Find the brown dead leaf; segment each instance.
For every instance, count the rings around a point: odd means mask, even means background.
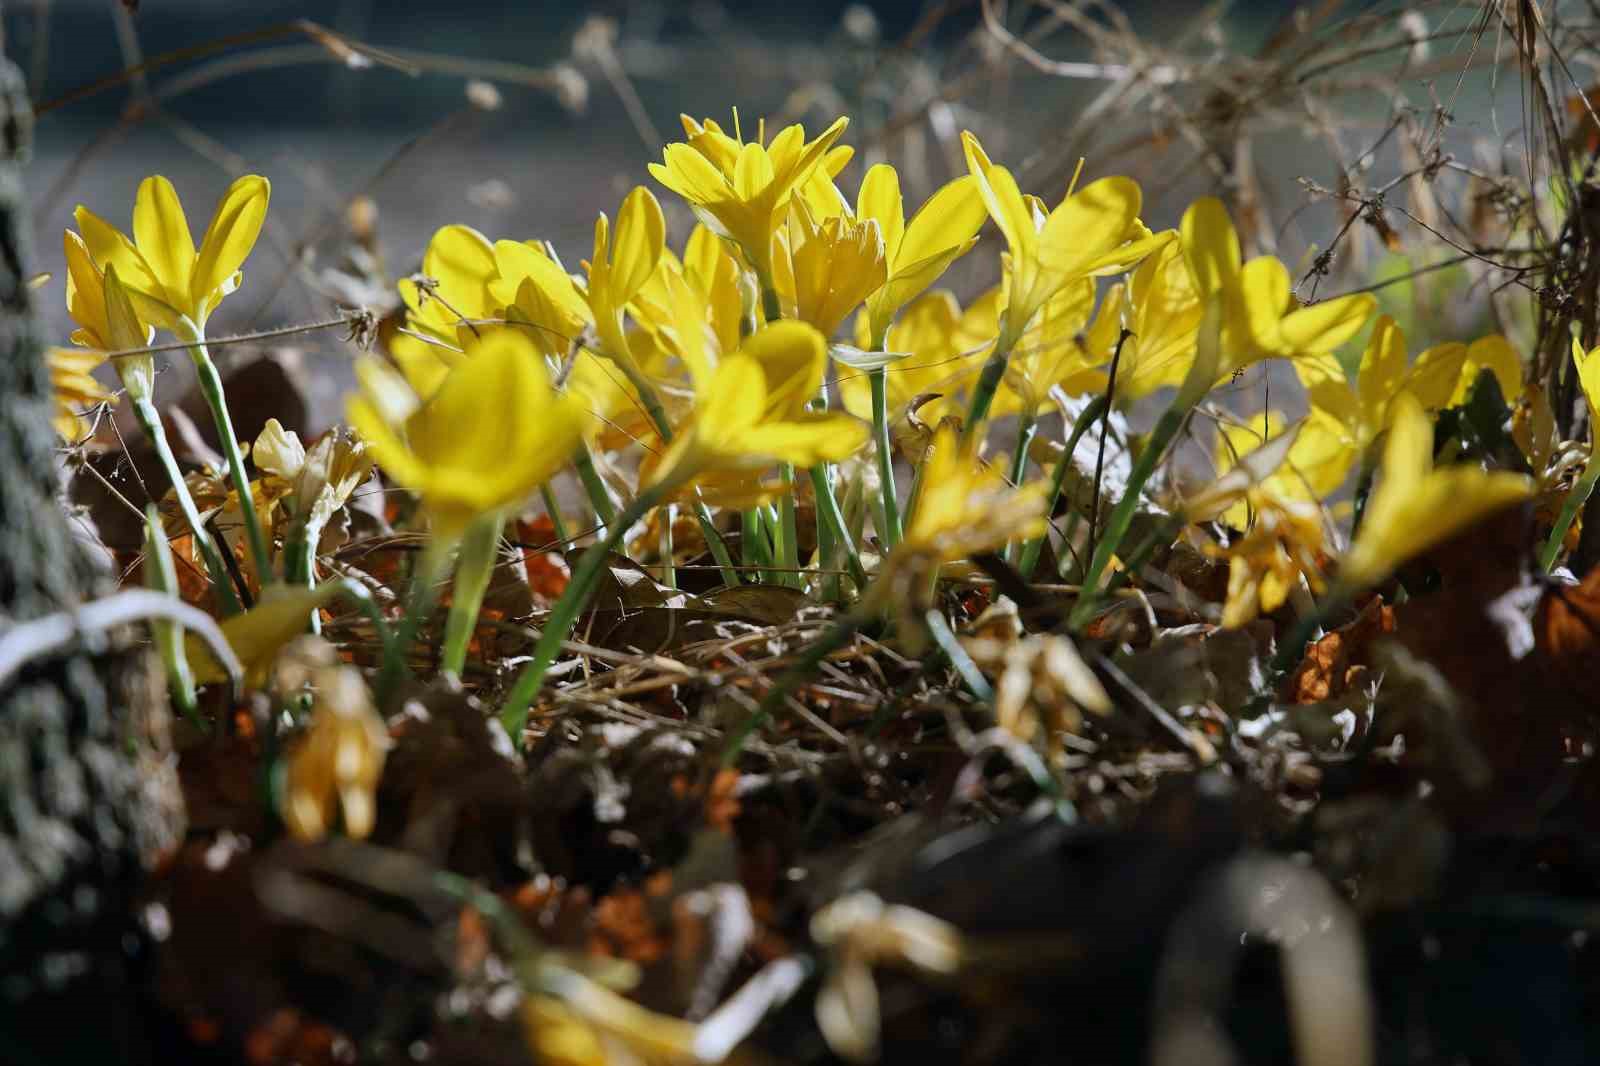
[[[1373,597],[1355,620],[1327,634],[1309,646],[1303,660],[1284,682],[1280,690],[1281,699],[1294,704],[1316,703],[1335,698],[1350,690],[1368,672],[1372,644],[1377,638],[1395,631],[1395,612],[1393,607],[1384,604],[1381,597]]]
[[[1596,567],[1576,586],[1553,585],[1546,589],[1537,609],[1534,628],[1537,650],[1553,679],[1565,688],[1574,699],[1590,698],[1595,680],[1600,674],[1600,567]]]

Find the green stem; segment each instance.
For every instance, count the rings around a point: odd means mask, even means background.
[[[750,508],[741,512],[741,557],[745,567],[771,567],[774,563],[763,519],[763,510],[759,508]],[[773,583],[777,582],[777,575],[769,570],[762,573],[762,580]]]
[[[802,587],[797,536],[798,528],[794,488],[794,469],[792,464],[780,464],[780,478],[784,486],[779,505],[779,520],[774,532],[775,553],[783,572],[783,582],[793,587]]]
[[[315,586],[314,564],[315,547],[320,541],[322,533],[322,523],[312,523],[301,517],[294,521],[286,537],[283,553],[285,583],[290,586],[310,588]],[[308,624],[309,632],[319,635],[321,631],[320,611],[314,609],[310,613]]]
[[[574,463],[602,530],[615,522],[616,508],[609,490],[598,473],[587,444],[581,444],[574,458]],[[558,513],[554,507],[549,507],[554,521]]]
[[[476,519],[462,539],[445,631],[442,669],[459,676],[464,668],[470,643],[498,555],[498,547],[505,522],[504,513],[495,512]]]
[[[1037,431],[1037,418],[1032,412],[1025,412],[1019,418],[1017,442],[1009,473],[1010,484],[1015,487],[1021,486],[1025,480],[1030,448]],[[1016,543],[1012,543],[1007,546],[1005,554],[1007,560],[1014,563],[1018,561],[1021,546]]]
[[[884,520],[881,532],[885,550],[889,550],[899,543],[902,535],[900,514],[895,479],[893,452],[888,413],[887,367],[879,367],[868,372],[872,402],[874,430],[879,471],[882,515]]]
[[[674,556],[675,552],[673,534],[673,526],[676,516],[676,505],[668,503],[662,509],[658,543],[658,551],[662,564],[661,583],[670,589],[677,589],[677,581]]]
[[[822,525],[832,537],[836,547],[842,550],[850,575],[857,586],[858,593],[866,588],[866,574],[857,549],[843,518],[825,468],[820,466],[810,468],[819,519]]]
[[[1172,441],[1178,434],[1191,408],[1181,396],[1161,417],[1147,445],[1140,453],[1130,474],[1124,494],[1110,514],[1103,532],[1097,541],[1083,580],[1079,598],[1068,618],[1068,627],[1076,630],[1093,617],[1101,576],[1108,567],[1129,527],[1142,497],[1143,489]]]
[[[1561,512],[1540,555],[1539,564],[1542,572],[1548,573],[1552,569],[1570,528],[1578,513],[1587,501],[1600,477],[1600,456],[1591,455],[1586,467],[1564,502]]]
[[[186,717],[202,731],[207,731],[206,723],[200,715],[196,697],[193,675],[188,663],[185,646],[177,626],[169,621],[152,620],[151,624],[157,647],[165,668],[172,697]],[[146,583],[150,588],[174,597],[179,593],[174,561],[155,504],[146,507]]]
[[[1011,330],[1008,312],[995,343],[995,348],[984,365],[976,384],[962,431],[961,442],[965,444],[970,441],[986,419],[995,394],[1003,378],[1015,340]]]
[[[698,498],[698,492],[695,504],[695,514],[709,551],[721,571],[721,577],[725,585],[734,586],[741,584],[741,577],[725,541],[717,528],[713,517],[707,504]]]
[[[541,498],[551,522],[554,535],[561,544],[563,550],[570,546],[572,541],[557,500],[548,482],[540,487]]]
[[[499,713],[500,720],[519,748],[529,710],[542,685],[545,676],[593,593],[607,557],[623,539],[624,532],[659,503],[667,494],[670,486],[656,485],[643,491],[619,516],[604,539],[595,543],[584,553],[567,587],[545,621],[531,661],[519,674]]]
[[[249,481],[227,404],[221,377],[206,348],[203,333],[199,327],[185,320],[179,330],[180,340],[187,341],[202,392],[210,409],[238,498],[252,559],[263,587],[271,583],[273,576],[272,560],[262,525],[256,511]]]
[[[1354,493],[1353,515],[1351,530],[1352,541],[1360,528],[1373,484],[1375,469],[1370,447],[1362,455],[1358,477]]]
[[[1071,468],[1078,443],[1088,430],[1109,408],[1104,395],[1093,397],[1078,415],[1066,440],[1064,450],[1055,466],[1047,492],[1046,516],[1053,514],[1067,475]],[[1039,560],[1046,537],[1042,536],[1029,542],[1024,548],[1018,567],[1021,576],[1025,579],[1031,578]]]
[[[924,613],[924,622],[935,644],[948,660],[972,695],[981,702],[992,702],[994,694],[991,687],[952,630],[943,613],[936,607],[930,607]]]
[[[134,402],[135,416],[154,448],[173,489],[174,496],[187,523],[206,567],[221,611],[225,617],[240,613],[241,606],[226,567],[200,516],[171,448],[158,412],[149,400]]]

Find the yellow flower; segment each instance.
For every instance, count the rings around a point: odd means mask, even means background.
[[[886,281],[867,301],[869,342],[881,343],[899,311],[921,295],[953,262],[973,246],[987,214],[976,180],[970,174],[952,180],[933,194],[908,222],[905,218],[899,176],[890,164],[878,164],[869,169],[858,192],[856,214],[859,219],[876,221],[882,235],[887,269]]]
[[[406,309],[406,327],[420,336],[396,335],[390,343],[390,353],[415,392],[422,397],[430,396],[451,368],[460,361],[460,348],[486,330],[472,327],[468,322],[496,317],[498,309],[489,288],[498,268],[494,247],[482,233],[463,225],[448,225],[435,232],[424,253],[420,274],[427,280],[423,285],[410,278],[400,280],[397,287]]]
[[[108,266],[106,274],[96,266],[82,237],[67,229],[63,241],[67,271],[66,300],[69,313],[78,326],[71,336],[72,343],[106,352],[140,348],[150,345],[155,330],[140,322],[130,296],[117,279],[115,266]],[[138,356],[122,356],[113,362],[126,391],[134,401],[149,399],[154,392],[154,356],[147,354]]]
[[[65,441],[77,441],[87,435],[89,428],[80,411],[111,400],[111,396],[92,375],[92,371],[105,360],[101,352],[51,346],[45,355],[53,396],[52,426]]]
[[[1457,342],[1436,346],[1421,353],[1407,376],[1405,387],[1415,395],[1428,411],[1457,406],[1465,402],[1481,371],[1488,370],[1493,374],[1508,405],[1514,407],[1521,397],[1523,389],[1521,359],[1503,335],[1491,334],[1468,345]]]
[[[1138,220],[1142,194],[1136,181],[1120,176],[1102,178],[1072,193],[1041,218],[1023,196],[1008,168],[991,163],[975,136],[964,131],[963,144],[968,166],[988,211],[1002,233],[1010,253],[1005,323],[1005,348],[1014,343],[1044,304],[1071,281],[1126,269],[1170,239],[1168,235],[1152,235]]]
[[[1131,333],[1123,345],[1117,373],[1116,398],[1124,404],[1143,397],[1163,387],[1181,385],[1194,359],[1203,307],[1178,240],[1172,242],[1145,258],[1126,280],[1110,287],[1083,340],[1095,364],[1108,364],[1115,353],[1121,331],[1125,326]]]
[[[492,245],[496,275],[486,284],[492,306],[504,309],[505,317],[523,325],[518,325],[546,357],[559,362],[571,352],[584,327],[593,321],[593,316],[581,291],[542,243],[501,240]]]
[[[1586,352],[1575,337],[1571,346],[1572,357],[1579,376],[1579,383],[1588,403],[1590,416],[1591,449],[1595,451],[1595,444],[1600,442],[1600,346]]]
[[[882,287],[888,277],[883,236],[876,220],[855,221],[844,213],[818,221],[802,201],[795,200],[789,214],[787,263],[780,257],[776,280],[778,290],[793,305],[794,317],[813,325],[826,337],[832,337],[846,317],[870,295]]]
[[[1214,300],[1221,304],[1223,336],[1218,380],[1260,359],[1332,352],[1354,335],[1368,319],[1377,303],[1371,294],[1356,294],[1301,307],[1293,296],[1287,267],[1275,257],[1262,256],[1243,264],[1237,233],[1220,201],[1206,196],[1191,203],[1182,220],[1181,241],[1201,301]]]
[[[1295,429],[1295,436],[1275,468],[1260,475],[1259,490],[1277,498],[1315,503],[1329,495],[1341,485],[1349,469],[1348,454],[1341,425],[1315,408]],[[1246,423],[1224,422],[1219,425],[1215,459],[1218,471],[1229,472],[1286,431],[1284,417],[1275,411]],[[1248,528],[1255,506],[1248,493],[1258,490],[1252,484],[1245,497],[1235,500],[1217,519],[1236,531]]]
[[[1408,390],[1396,397],[1381,466],[1381,478],[1367,505],[1361,528],[1341,567],[1342,580],[1355,587],[1380,582],[1403,563],[1491,513],[1530,496],[1533,484],[1527,476],[1505,472],[1489,472],[1468,464],[1435,470],[1433,466],[1433,427],[1419,399]]]
[[[139,187],[134,207],[132,240],[81,205],[74,211],[80,232],[95,263],[103,269],[113,264],[134,300],[141,319],[178,332],[184,320],[200,331],[221,299],[238,288],[241,266],[256,243],[269,204],[270,185],[266,178],[250,174],[233,182],[223,195],[196,250],[182,206],[170,181],[158,175],[146,178]]]
[[[358,669],[331,662],[312,671],[311,685],[314,697],[309,726],[293,745],[287,759],[282,808],[284,823],[295,838],[309,842],[321,840],[333,829],[337,809],[347,835],[358,840],[369,836],[375,824],[377,787],[391,741]]]
[[[267,421],[251,450],[252,461],[265,475],[283,481],[282,494],[292,503],[295,516],[306,521],[308,528],[320,530],[345,503],[372,470],[373,462],[363,442],[338,429],[326,433],[309,449],[305,448],[295,432],[286,429],[274,418]]]
[[[659,204],[649,190],[641,186],[634,189],[625,199],[619,212],[613,241],[609,220],[603,213],[596,219],[592,259],[586,264],[588,272],[587,300],[599,339],[599,352],[626,369],[637,373],[637,364],[632,354],[625,330],[624,313],[628,305],[651,278],[662,258],[665,246],[665,223]]]
[[[1095,302],[1096,287],[1092,278],[1082,278],[1063,287],[1038,311],[1033,324],[1015,347],[1008,362],[1002,387],[997,393],[990,415],[1022,413],[1033,416],[1050,408],[1052,392],[1071,397],[1104,390],[1107,379],[1102,360],[1085,346],[1084,335]]]
[[[826,367],[826,342],[812,325],[784,320],[761,329],[732,354],[721,359],[702,381],[696,380],[695,406],[688,420],[648,477],[647,484],[683,488],[703,476],[723,472],[756,472],[784,462],[803,467],[842,460],[858,450],[868,439],[868,426],[858,418],[839,412],[811,412],[805,406],[818,393]]]
[[[925,457],[919,498],[896,553],[921,555],[943,564],[999,548],[1012,539],[1037,537],[1044,532],[1045,487],[1042,481],[1012,488],[996,470],[979,462],[973,448],[960,445],[958,432],[949,424],[941,424]]]
[[[911,404],[921,399],[917,418],[929,424],[937,423],[944,415],[958,415],[963,409],[954,395],[978,372],[987,342],[969,343],[997,320],[998,291],[993,290],[978,299],[964,312],[951,292],[937,289],[913,300],[891,325],[884,346],[894,357],[887,365],[886,381],[891,422],[902,420]],[[850,370],[839,374],[840,391],[846,410],[864,418],[871,418],[870,386],[866,374]],[[870,315],[863,313],[856,322],[856,342],[863,348],[870,344]],[[986,339],[991,342],[994,334],[990,328]]]
[[[715,233],[738,244],[752,268],[766,285],[772,282],[772,241],[796,190],[811,177],[849,122],[842,116],[814,140],[806,142],[804,128],[797,124],[785,128],[766,146],[760,140],[745,142],[726,136],[715,122],[700,123],[684,115],[682,120],[689,143],[671,143],[664,148],[663,163],[649,165],[651,176],[687,200],[701,222]]]
[[[363,392],[348,401],[348,419],[376,460],[398,483],[419,495],[441,537],[456,537],[478,515],[518,504],[570,460],[578,444],[583,415],[568,397],[553,392],[545,364],[530,339],[515,330],[491,332],[468,346],[465,359],[448,373],[431,397],[421,400],[396,373],[371,358],[356,365]]]

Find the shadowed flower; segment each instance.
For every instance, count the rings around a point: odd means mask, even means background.
[[[81,411],[112,400],[112,396],[91,374],[105,359],[100,352],[61,347],[50,347],[45,354],[53,396],[52,425],[60,437],[69,442],[78,441],[87,434],[89,428]]]
[[[324,839],[340,821],[347,836],[361,840],[372,832],[376,815],[376,791],[390,743],[382,718],[378,715],[360,671],[333,659],[333,649],[327,648],[328,660],[311,668],[309,682],[313,697],[309,726],[288,751],[281,815],[292,836],[308,843]]]

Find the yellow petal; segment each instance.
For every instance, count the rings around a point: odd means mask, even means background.
[[[1235,283],[1241,268],[1242,258],[1237,234],[1221,201],[1212,197],[1203,197],[1194,201],[1183,216],[1180,232],[1185,257],[1191,270],[1197,291],[1203,298],[1212,296],[1231,288]]]
[[[305,632],[310,612],[326,604],[342,591],[337,583],[328,583],[313,589],[276,585],[266,590],[260,603],[248,611],[225,619],[221,624],[223,634],[245,668],[247,685],[258,688],[264,683],[278,652],[294,638]],[[209,684],[227,680],[228,675],[204,642],[190,634],[186,638],[186,648],[196,683]]]
[[[1357,380],[1357,389],[1363,417],[1375,425],[1384,422],[1382,415],[1391,399],[1401,388],[1408,370],[1406,340],[1404,334],[1392,317],[1385,315],[1379,318],[1363,354]]]
[[[1593,424],[1600,420],[1600,354],[1600,348],[1591,350],[1586,353],[1575,337],[1572,343],[1572,355],[1578,372],[1581,387],[1589,403],[1591,422]],[[1600,439],[1600,432],[1591,429],[1592,436]]]
[[[145,346],[151,338],[151,333],[139,320],[129,292],[122,286],[115,265],[107,265],[104,288],[107,335],[105,339],[113,350],[125,351]],[[153,395],[155,372],[153,354],[118,356],[114,362],[119,378],[132,399],[137,402],[148,400]]]
[[[148,264],[129,238],[103,219],[81,205],[75,209],[75,221],[95,264],[101,269],[115,265],[124,285],[128,287],[143,320],[168,329],[176,328],[180,312],[169,304],[167,294]]]
[[[163,176],[154,175],[141,182],[136,197],[133,213],[133,235],[136,246],[164,290],[168,302],[185,313],[189,312],[190,280],[195,268],[196,251],[181,203],[171,182]]]
[[[1492,372],[1507,404],[1514,408],[1523,393],[1522,362],[1516,350],[1503,335],[1491,334],[1472,343],[1469,347],[1463,370],[1452,405],[1463,403],[1482,371],[1486,369]]]
[[[858,194],[856,213],[861,220],[872,219],[878,221],[887,254],[892,260],[898,252],[906,227],[900,183],[897,171],[892,165],[881,163],[871,167],[863,178]],[[981,198],[978,203],[980,213],[983,211]],[[980,215],[979,225],[985,216]]]
[[[76,323],[87,332],[89,346],[112,350],[105,313],[104,287],[102,273],[95,265],[82,236],[70,230],[65,230],[63,238],[63,248],[66,265],[66,301],[69,313]]]
[[[264,222],[270,197],[270,182],[260,175],[245,175],[231,184],[219,202],[205,233],[194,268],[189,293],[190,302],[207,314],[224,293],[232,291],[235,276],[255,245]]]
[[[641,186],[635,188],[624,201],[619,212],[615,240],[615,247],[611,260],[611,299],[619,306],[629,302],[654,272],[664,249],[664,218],[659,204],[649,190]]]
[[[251,459],[257,468],[288,480],[294,480],[299,474],[306,461],[306,449],[296,433],[286,430],[276,418],[269,418],[251,448]]]
[[[1047,270],[1070,276],[1089,272],[1092,264],[1123,243],[1137,218],[1143,196],[1138,184],[1128,177],[1114,176],[1099,179],[1076,191],[1051,212],[1038,236],[1039,258]]]
[[[1370,294],[1355,294],[1320,302],[1291,312],[1282,318],[1279,327],[1285,353],[1309,352],[1314,353],[1331,352],[1354,336],[1368,320],[1376,307],[1376,299]]]
[[[992,163],[975,136],[965,131],[962,136],[963,147],[970,174],[976,179],[980,194],[990,217],[994,219],[1014,257],[1013,270],[1025,267],[1030,270],[1035,257],[1037,239],[1033,216],[1009,170]]]
[[[762,373],[764,383],[762,417],[772,418],[796,415],[818,394],[826,368],[826,341],[818,331],[807,323],[792,321],[780,321],[758,331],[741,346],[739,354],[749,358]]]
[[[809,467],[821,462],[839,462],[856,452],[867,442],[871,427],[861,419],[839,412],[804,412],[783,421],[766,422],[751,428],[741,438],[741,449],[749,460],[764,466],[777,462],[787,462],[799,467]]]

